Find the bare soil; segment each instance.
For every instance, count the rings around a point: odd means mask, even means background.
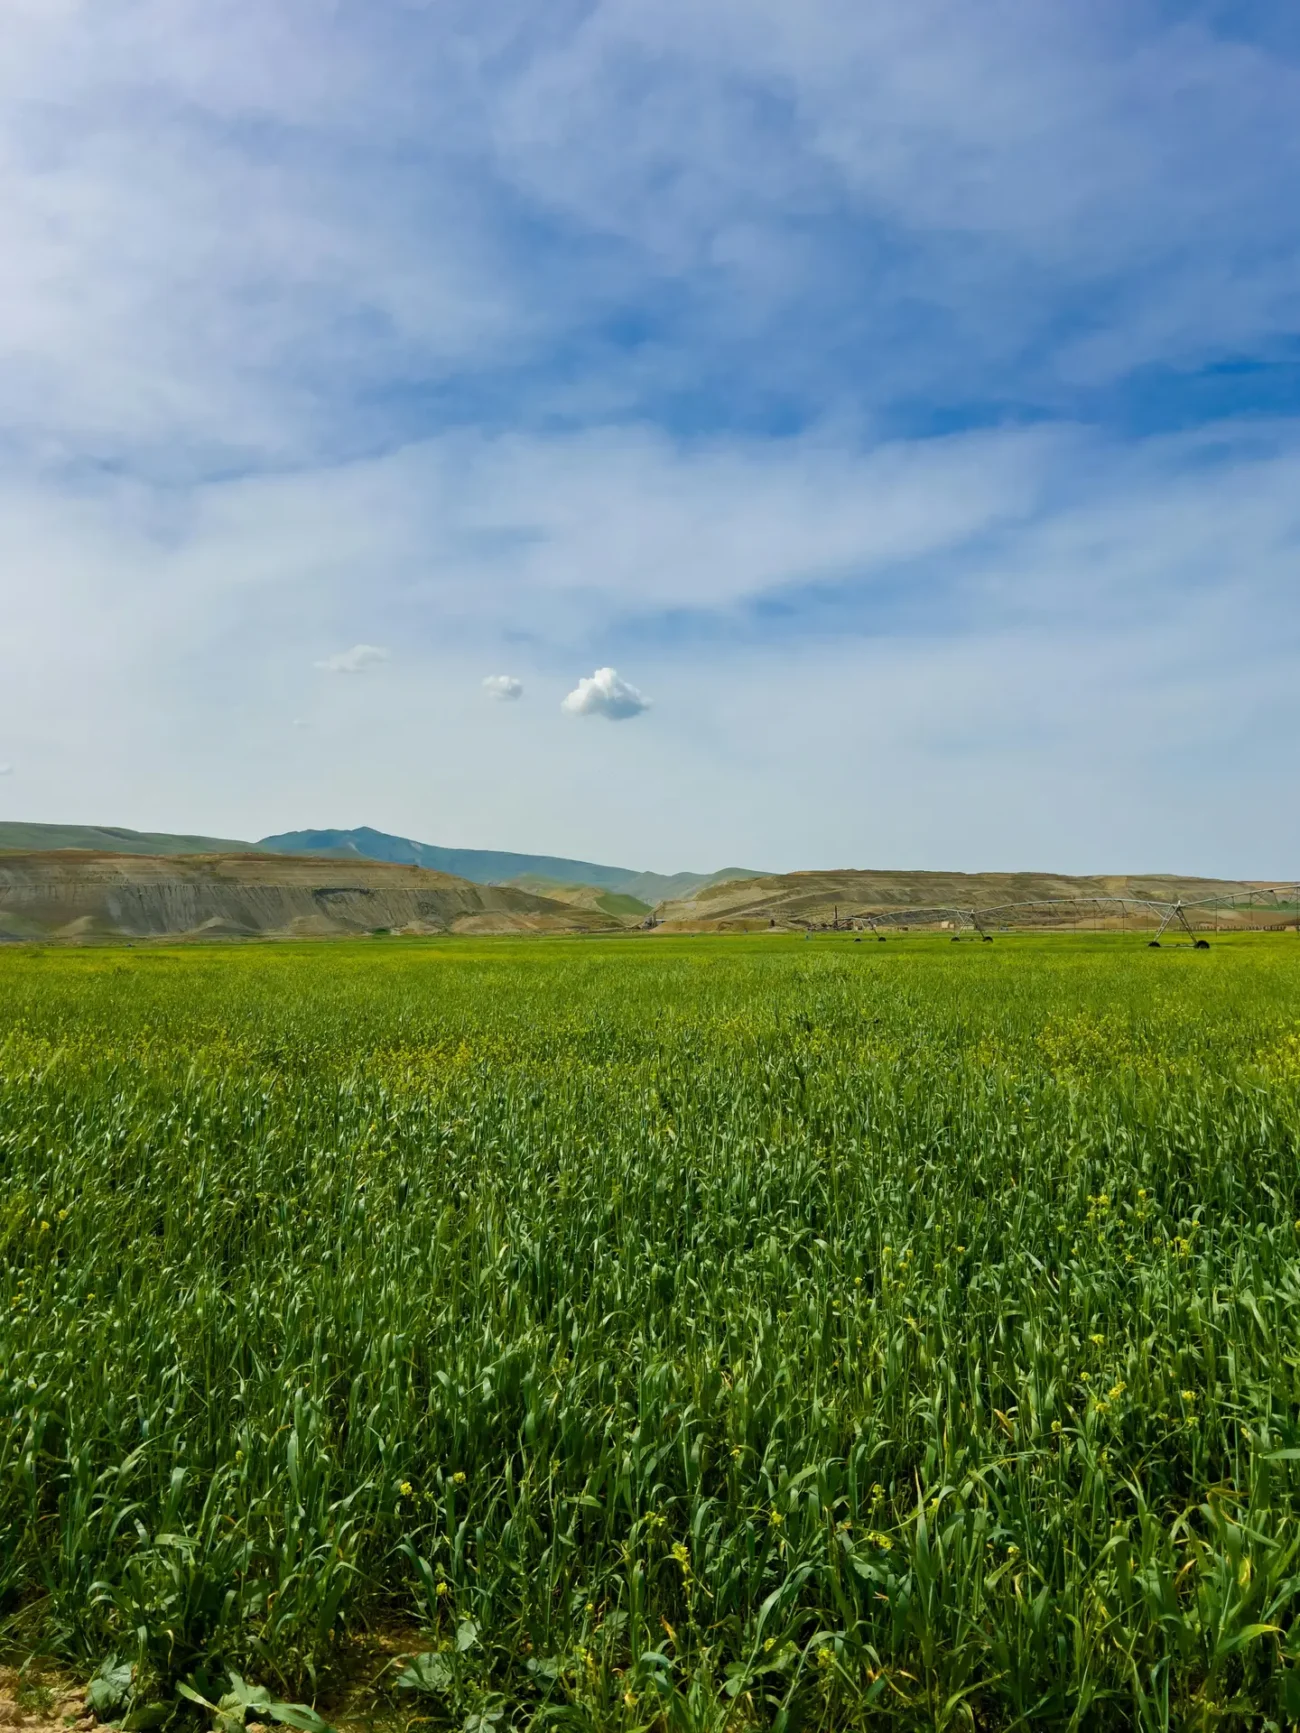
[[[87,1706],[85,1690],[64,1673],[47,1665],[34,1664],[26,1668],[0,1667],[0,1730],[21,1728],[33,1733],[68,1733],[72,1729],[87,1733],[98,1724]]]

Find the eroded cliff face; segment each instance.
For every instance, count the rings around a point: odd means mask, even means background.
[[[155,857],[62,851],[0,854],[0,938],[57,939],[71,942],[118,938],[299,937],[360,935],[381,930],[412,933],[572,932],[617,930],[621,923],[596,911],[575,909],[517,889],[483,886],[430,870],[402,865],[254,855]]]

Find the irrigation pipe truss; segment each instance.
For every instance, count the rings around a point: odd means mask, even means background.
[[[954,939],[965,933],[991,942],[994,929],[1061,922],[1070,917],[1076,926],[1081,918],[1113,915],[1125,920],[1131,915],[1157,927],[1150,945],[1159,945],[1170,930],[1178,935],[1177,942],[1208,949],[1208,942],[1192,924],[1193,917],[1209,912],[1261,911],[1296,912],[1297,933],[1300,929],[1300,884],[1190,900],[1163,901],[1155,898],[1103,896],[1033,899],[983,907],[925,906],[856,912],[840,918],[837,911],[831,927],[835,930],[865,928],[883,941],[886,929],[947,924],[955,928]]]

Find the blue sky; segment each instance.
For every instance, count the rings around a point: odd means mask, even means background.
[[[1293,6],[846,0],[650,0],[548,5],[291,0],[11,0],[0,90],[0,523],[5,599],[0,636],[0,813],[251,836],[295,826],[368,823],[440,843],[544,850],[655,867],[854,865],[1293,874],[1300,866],[1300,17]],[[581,681],[610,666],[651,705],[561,705]],[[496,702],[481,682],[511,675],[523,696]]]

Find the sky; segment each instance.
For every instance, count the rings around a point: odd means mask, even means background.
[[[1170,871],[1267,878],[1300,875],[1300,11],[1292,4],[922,0],[492,0],[6,0],[0,100],[0,817],[234,835],[365,824],[432,843],[560,854],[653,870],[829,867]]]

